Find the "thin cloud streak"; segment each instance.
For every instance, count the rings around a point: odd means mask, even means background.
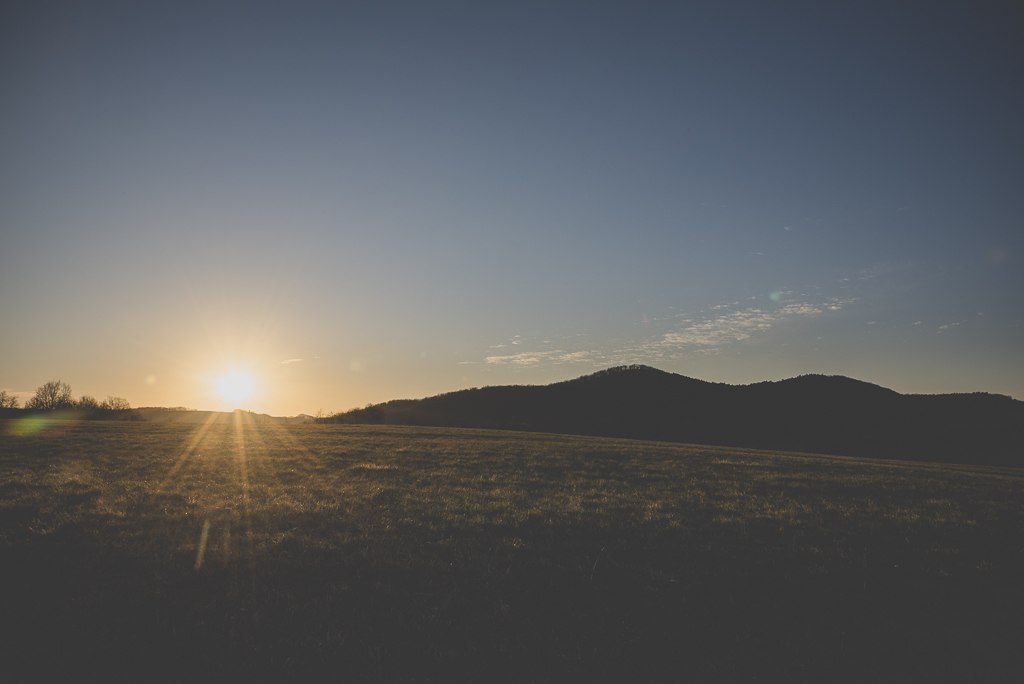
[[[697,321],[691,318],[680,321],[676,329],[663,334],[660,338],[607,351],[590,350],[574,352],[563,350],[523,352],[511,355],[492,355],[485,358],[486,364],[525,368],[551,364],[580,364],[601,365],[653,362],[696,354],[703,355],[720,353],[724,347],[761,335],[793,321],[835,312],[856,300],[833,297],[821,303],[791,302],[773,310],[757,307],[719,313],[709,318]],[[737,306],[739,302],[710,307],[715,312]]]
[[[527,352],[504,356],[490,356],[485,358],[486,364],[507,365],[518,367],[528,367],[535,366],[543,362],[555,364],[593,362],[595,358],[601,357],[600,353],[595,351],[587,351],[567,352],[561,350],[553,351]]]
[[[663,359],[676,357],[690,353],[705,354],[718,354],[724,346],[750,339],[792,321],[837,311],[856,300],[833,297],[822,303],[798,302],[788,303],[775,311],[756,307],[725,313],[697,322],[691,320],[683,321],[684,327],[663,335],[661,339],[639,345],[634,350],[647,358]]]
[[[757,334],[762,333],[781,323],[798,318],[821,314],[825,310],[838,310],[842,304],[831,302],[824,305],[816,305],[808,303],[800,303],[788,304],[777,311],[768,311],[758,308],[751,308],[719,315],[711,319],[692,324],[680,330],[665,334],[661,340],[643,345],[640,349],[671,349],[689,347],[708,348],[748,339]]]

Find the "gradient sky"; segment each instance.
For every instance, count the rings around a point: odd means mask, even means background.
[[[133,405],[226,409],[213,380],[231,368],[253,374],[258,387],[240,407],[278,415],[326,411],[483,385],[548,383],[627,363],[641,363],[705,380],[744,384],[810,373],[842,374],[912,393],[987,391],[1024,398],[1024,20],[1014,3],[820,3],[478,3],[52,3],[3,2],[0,22],[0,387],[27,396],[48,379],[62,379],[80,394],[125,396]]]

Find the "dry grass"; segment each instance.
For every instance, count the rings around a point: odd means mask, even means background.
[[[1020,672],[1024,639],[1024,471],[905,463],[564,436],[446,429],[320,425],[278,426],[59,422],[32,426],[0,421],[0,563],[11,573],[4,585],[4,659],[23,679],[90,678],[183,681],[191,679],[329,679],[333,681],[794,681],[922,681],[1008,678]]]

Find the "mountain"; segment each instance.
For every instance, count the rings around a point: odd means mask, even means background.
[[[1024,402],[993,394],[904,395],[876,385],[840,376],[807,375],[780,381],[738,385],[706,382],[644,366],[624,366],[545,386],[499,386],[465,390],[417,400],[397,400],[337,414],[320,422],[370,423],[501,429],[612,437],[907,460],[1024,467]]]

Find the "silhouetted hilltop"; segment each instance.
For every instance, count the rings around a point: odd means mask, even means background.
[[[1006,396],[983,393],[935,395],[904,395],[879,386],[841,376],[806,375],[781,381],[739,385],[706,382],[644,366],[624,366],[545,386],[499,386],[459,391],[417,400],[396,400],[332,416],[320,422],[445,426],[534,431],[909,460],[975,464],[1024,466],[1024,403]]]

